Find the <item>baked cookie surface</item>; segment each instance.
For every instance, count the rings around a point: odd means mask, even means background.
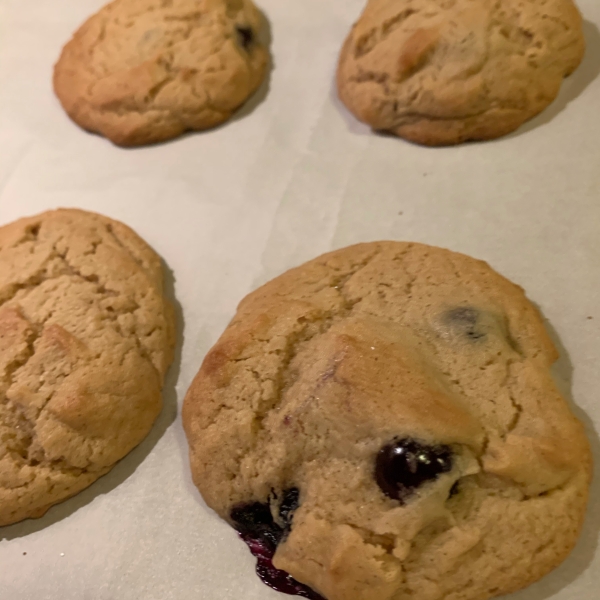
[[[353,114],[376,130],[387,131],[414,142],[427,145],[448,145],[467,141],[492,139],[509,133],[546,108],[558,94],[563,79],[575,70],[583,57],[585,46],[580,13],[571,0],[370,0],[347,38],[340,55],[337,76],[339,97]]]
[[[353,246],[320,257],[274,279],[242,300],[232,322],[206,357],[184,400],[183,417],[194,481],[208,505],[237,529],[259,559],[258,573],[274,587],[330,600],[481,600],[517,590],[540,578],[563,560],[575,544],[585,512],[591,469],[590,449],[582,427],[555,386],[549,369],[558,356],[538,313],[521,290],[480,261],[442,249],[417,244],[384,242]]]
[[[201,130],[213,127],[227,120],[259,86],[265,76],[269,53],[259,39],[263,18],[251,0],[115,0],[88,19],[64,48],[54,70],[54,89],[63,107],[70,117],[84,129],[99,133],[119,145],[132,146],[164,141],[190,130]]]
[[[174,318],[172,308],[163,295],[163,275],[159,257],[127,226],[102,216],[78,210],[55,210],[0,227],[0,526],[31,517],[41,517],[49,507],[77,493],[106,473],[145,437],[162,408],[161,390],[166,372],[172,360],[174,344]]]

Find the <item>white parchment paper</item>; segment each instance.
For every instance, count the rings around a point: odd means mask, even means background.
[[[156,147],[120,150],[101,138],[84,133],[67,119],[51,91],[51,70],[62,45],[85,18],[102,6],[104,0],[2,0],[0,7],[0,223],[51,208],[69,206],[98,211],[129,224],[161,254],[170,271],[169,284],[177,298],[180,323],[179,351],[166,386],[164,412],[147,440],[101,480],[76,497],[50,510],[45,517],[0,529],[0,600],[273,600],[283,598],[260,583],[253,571],[253,559],[233,532],[206,508],[190,481],[185,440],[178,414],[184,394],[204,355],[231,318],[237,302],[254,287],[282,271],[327,250],[362,241],[381,239],[413,240],[446,247],[479,257],[525,288],[530,298],[541,307],[563,355],[556,370],[588,428],[599,464],[600,448],[595,430],[600,426],[600,9],[599,0],[578,0],[585,17],[588,51],[582,67],[565,84],[559,98],[546,112],[513,134],[501,140],[446,149],[428,149],[373,134],[346,113],[335,98],[333,79],[338,49],[365,0],[258,0],[270,20],[274,66],[269,82],[232,122],[211,132],[192,135]],[[574,553],[558,570],[510,600],[594,600],[600,597],[600,556],[597,545],[600,522],[600,479],[596,479],[584,533]]]

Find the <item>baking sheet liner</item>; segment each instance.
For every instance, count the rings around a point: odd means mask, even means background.
[[[421,148],[396,139],[374,135],[339,106],[333,87],[335,63],[342,41],[362,8],[363,0],[259,0],[269,20],[274,67],[266,84],[231,122],[211,132],[191,135],[154,147],[125,151],[80,130],[67,119],[51,91],[51,70],[62,45],[85,18],[101,7],[103,0],[5,0],[0,6],[0,223],[62,205],[101,212],[129,224],[161,254],[168,269],[168,289],[176,298],[180,323],[178,351],[166,385],[164,411],[148,438],[109,474],[76,497],[50,510],[45,517],[0,529],[0,600],[91,600],[274,600],[282,597],[259,582],[254,574],[253,559],[233,531],[206,508],[191,482],[179,412],[183,396],[202,359],[232,316],[237,302],[253,288],[282,271],[327,250],[362,241],[381,239],[412,240],[447,247],[483,259],[521,286],[543,312],[562,353],[555,372],[586,425],[599,463],[600,319],[600,4],[595,0],[580,0],[589,50],[582,66],[566,83],[552,107],[512,135],[496,141],[442,149]],[[568,561],[541,582],[510,597],[514,600],[591,600],[599,597],[600,557],[597,546],[600,523],[600,479],[596,478],[583,537]]]

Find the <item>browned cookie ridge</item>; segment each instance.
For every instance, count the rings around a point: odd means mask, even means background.
[[[258,573],[273,586],[313,598],[337,600],[482,600],[523,588],[556,567],[575,545],[585,512],[591,469],[590,449],[582,427],[555,386],[549,369],[558,356],[539,314],[521,290],[480,261],[442,249],[411,243],[381,242],[352,246],[320,257],[274,279],[245,298],[229,326],[206,357],[185,398],[183,413],[194,480],[208,505],[235,527],[259,558]]]
[[[495,138],[509,133],[546,108],[558,94],[563,79],[575,70],[583,57],[585,45],[580,14],[572,0],[369,0],[362,15],[346,39],[339,59],[337,81],[340,98],[353,114],[376,130],[388,131],[413,142],[432,146]]]
[[[0,526],[43,515],[49,507],[77,493],[106,473],[147,435],[161,408],[161,390],[166,372],[172,360],[174,344],[174,314],[163,293],[163,275],[160,260],[150,247],[125,225],[102,216],[78,210],[56,210],[20,220],[0,228]]]
[[[265,75],[268,61],[268,51],[261,41],[263,18],[251,0],[115,0],[86,21],[63,50],[54,72],[54,89],[68,115],[84,129],[99,133],[122,146],[134,146],[168,140],[190,130],[201,130],[213,127],[227,120],[259,86]]]

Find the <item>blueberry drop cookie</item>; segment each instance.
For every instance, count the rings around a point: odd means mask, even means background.
[[[564,78],[572,73],[581,62],[585,47],[581,15],[571,0],[369,0],[362,15],[349,34],[340,55],[337,76],[339,97],[355,116],[376,130],[387,131],[414,142],[427,145],[448,145],[473,140],[486,140],[507,134],[546,108],[556,98]]]
[[[56,210],[0,227],[0,526],[42,515],[53,505],[81,491],[110,470],[112,466],[144,439],[161,410],[161,390],[174,349],[174,314],[163,293],[163,274],[160,259],[143,240],[125,225],[102,216],[78,210]]]
[[[229,326],[206,357],[185,398],[183,415],[194,481],[209,506],[236,529],[258,559],[257,571],[265,582],[281,591],[313,599],[345,600],[482,600],[517,590],[547,574],[567,556],[578,537],[586,507],[591,470],[591,452],[583,428],[556,387],[549,369],[558,357],[539,314],[520,289],[480,261],[442,249],[411,243],[383,242],[353,246],[321,256],[274,279],[245,298]]]
[[[266,74],[269,52],[261,41],[263,17],[251,0],[115,0],[86,21],[64,48],[54,70],[54,89],[67,114],[84,129],[98,133],[123,146],[135,146],[168,140],[190,130],[205,130],[226,121],[258,87]]]

